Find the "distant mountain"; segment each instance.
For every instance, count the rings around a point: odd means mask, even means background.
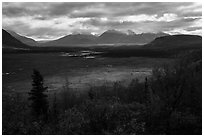
[[[130,43],[141,44],[145,44],[150,42],[156,38],[158,37],[165,36],[169,35],[170,34],[162,33],[149,33],[135,34],[133,31],[129,30],[128,30],[126,34],[126,32],[122,32],[114,30],[109,30],[103,33],[103,34],[99,36],[99,43]]]
[[[130,35],[136,35],[134,34],[136,33],[131,30],[127,30],[127,34]]]
[[[14,37],[23,43],[30,46],[37,46],[38,44],[36,41],[30,38],[20,35],[15,32],[10,30],[5,30],[12,35]]]
[[[25,44],[13,37],[13,36],[3,29],[2,30],[2,46],[3,48],[16,49],[30,49],[31,47]]]
[[[68,35],[63,37],[56,40],[51,41],[44,43],[40,44],[42,45],[45,46],[67,46],[79,44],[92,44],[96,42],[94,42],[97,37],[93,35],[89,34],[75,34],[73,35]]]
[[[108,30],[106,31],[99,36],[96,42],[96,43],[101,44],[111,44],[116,43],[114,44],[119,43],[127,43],[129,41],[129,43],[133,43],[132,42],[127,39],[128,35],[122,32],[114,30]]]
[[[198,47],[202,46],[202,37],[197,35],[172,35],[170,36],[165,36],[156,38],[155,40],[148,44],[147,45],[147,46],[154,47],[177,47],[186,46],[184,47],[191,46],[200,46]]]
[[[40,44],[43,46],[64,46],[81,45],[79,46],[90,44],[131,44],[145,44],[150,42],[156,38],[158,37],[165,36],[169,35],[170,34],[162,33],[149,33],[135,34],[133,31],[129,30],[126,32],[119,31],[115,30],[107,30],[99,36],[98,36],[83,34],[68,35],[53,41],[48,42]]]
[[[138,41],[142,43],[146,43],[144,44],[149,43],[152,41],[156,38],[164,36],[169,36],[169,34],[161,32],[157,33],[144,33],[138,34],[134,37],[136,37],[136,41]]]

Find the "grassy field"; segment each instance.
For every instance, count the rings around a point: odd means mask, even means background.
[[[79,57],[71,57],[61,56],[60,57],[61,53],[28,53],[24,54],[3,54],[3,92],[9,90],[22,92],[26,91],[28,92],[31,88],[31,76],[33,69],[37,69],[41,72],[45,79],[45,83],[52,89],[60,88],[64,83],[67,78],[72,83],[71,87],[76,88],[84,88],[85,85],[96,84],[102,84],[107,81],[121,81],[127,79],[131,79],[137,77],[141,77],[141,75],[145,74],[150,72],[152,67],[160,65],[164,63],[171,63],[174,59],[160,58],[150,58],[140,57],[118,58],[97,57],[94,59],[87,59]]]

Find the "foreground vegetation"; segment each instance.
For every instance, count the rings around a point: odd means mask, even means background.
[[[49,108],[46,119],[44,119],[43,115],[36,118],[32,113],[28,99],[24,94],[19,93],[3,94],[3,118],[2,116],[3,126],[2,128],[3,134],[202,134],[202,54],[200,50],[196,51],[190,51],[179,56],[177,62],[173,65],[169,65],[165,64],[154,68],[152,76],[147,78],[142,84],[136,79],[126,86],[119,82],[114,83],[113,86],[104,84],[102,87],[90,87],[90,90],[82,93],[76,92],[70,89],[68,80],[61,92],[56,93],[49,97]]]

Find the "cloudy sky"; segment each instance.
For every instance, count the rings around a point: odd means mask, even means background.
[[[32,38],[36,40],[49,40],[54,39],[70,34],[82,33],[98,35],[109,29],[114,29],[122,31],[131,30],[136,33],[157,32],[161,32],[161,31],[172,34],[194,34],[201,35],[202,31],[202,3],[188,3],[184,2],[180,3],[176,2],[177,3],[147,3],[145,2],[141,3],[137,2],[133,3],[89,3],[85,2],[72,3],[68,2],[64,3],[57,3],[53,2],[49,3],[42,3],[38,2],[34,3],[29,2],[27,3],[19,3],[21,2],[13,3],[12,2],[8,3],[4,2],[2,5],[2,24],[3,28],[8,30],[12,30],[18,33]]]

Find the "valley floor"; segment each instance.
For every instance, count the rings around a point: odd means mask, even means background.
[[[50,54],[3,54],[3,93],[18,92],[24,93],[29,92],[32,86],[31,84],[32,80],[31,79],[32,69],[37,69],[43,74],[46,86],[48,86],[49,92],[59,91],[68,81],[70,88],[81,91],[87,89],[91,86],[100,86],[106,83],[112,83],[117,81],[121,81],[124,85],[128,85],[132,79],[137,78],[141,81],[143,81],[145,77],[151,75],[152,67],[166,63],[170,63],[174,61],[172,59],[156,58],[157,59],[151,58],[136,57],[124,58],[106,58],[98,57],[94,59],[86,59],[78,57],[77,58],[71,57],[64,57],[60,56],[60,53]]]

